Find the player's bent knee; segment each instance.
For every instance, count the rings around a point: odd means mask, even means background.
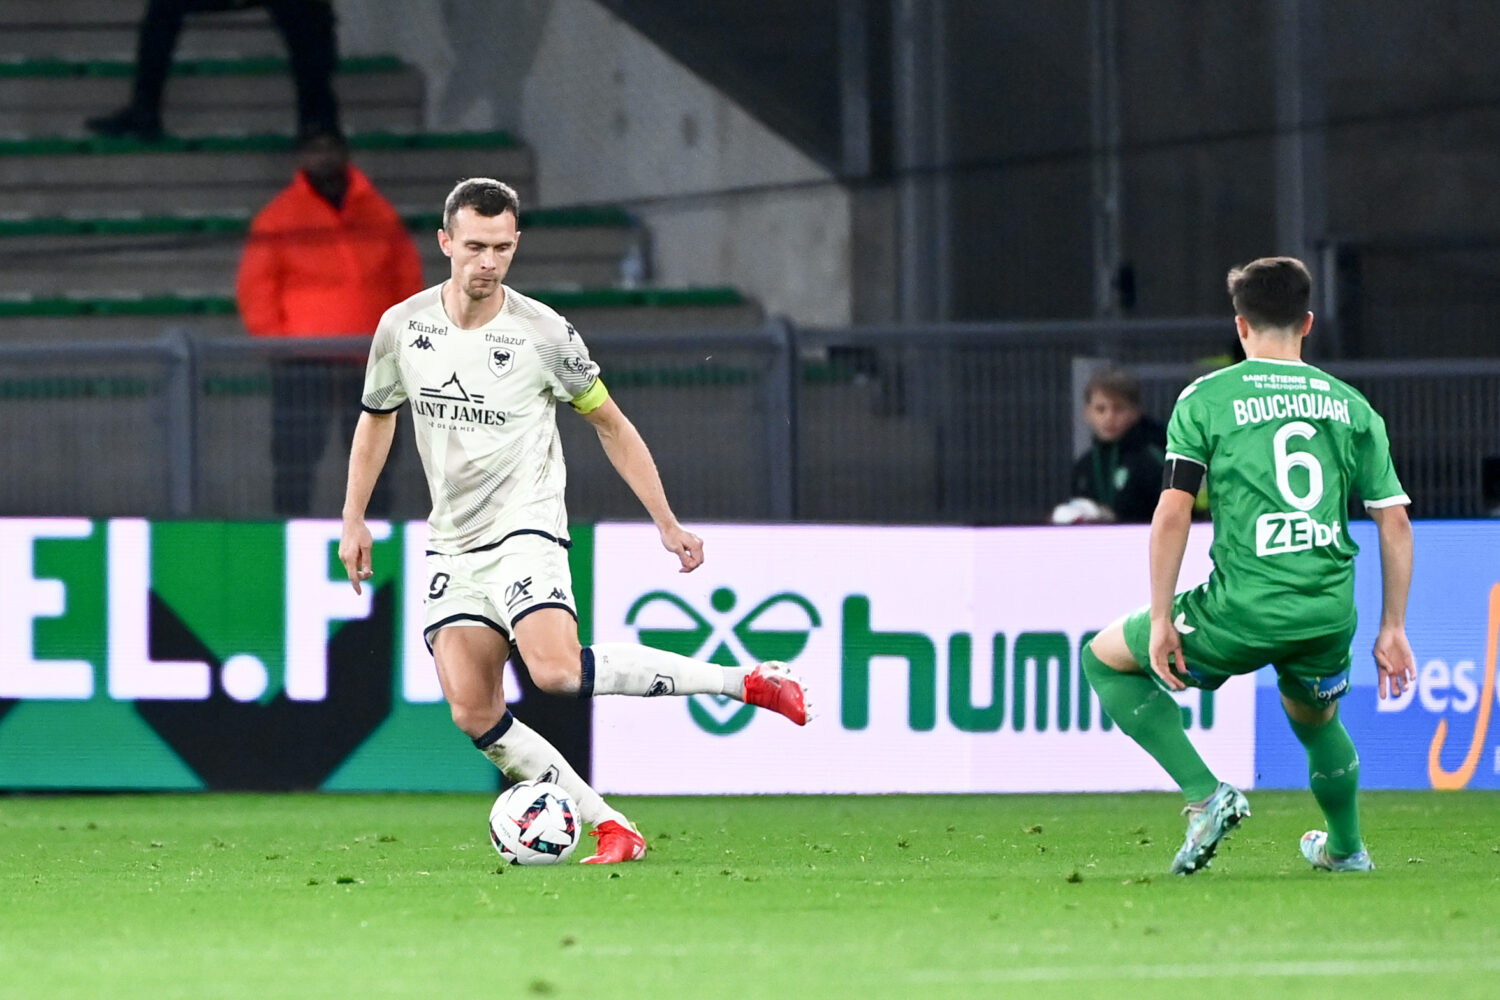
[[[468,691],[451,691],[447,696],[452,720],[457,728],[472,739],[489,731],[508,710],[502,690],[496,689],[487,691],[478,688]]]
[[[549,694],[571,696],[576,695],[580,689],[581,671],[578,659],[564,656],[547,655],[534,658],[526,657],[526,663],[533,683],[542,691]]]
[[[471,738],[479,737],[493,727],[499,715],[504,713],[503,706],[498,712],[493,705],[486,701],[482,704],[476,703],[450,703],[450,713],[455,726]]]
[[[1141,672],[1141,667],[1136,661],[1125,640],[1124,633],[1123,618],[1102,630],[1090,642],[1089,647],[1095,656],[1107,667],[1118,672],[1127,673]]]
[[[1308,726],[1320,726],[1331,722],[1337,713],[1337,702],[1319,706],[1314,706],[1293,699],[1283,694],[1282,699],[1283,708],[1288,717],[1297,723]]]

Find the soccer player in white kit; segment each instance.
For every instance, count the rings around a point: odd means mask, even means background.
[[[472,178],[459,183],[446,198],[439,244],[451,261],[451,278],[394,306],[384,314],[372,343],[359,420],[351,449],[339,556],[357,593],[371,574],[372,536],[365,522],[365,509],[394,437],[398,408],[409,403],[431,498],[425,633],[454,722],[503,773],[516,780],[546,776],[571,793],[599,843],[585,863],[611,863],[644,858],[646,842],[628,820],[605,802],[543,737],[510,715],[502,685],[503,668],[514,643],[538,688],[560,696],[725,694],[806,724],[809,708],[803,685],[781,663],[769,661],[750,668],[724,667],[632,643],[580,644],[567,553],[564,462],[555,419],[556,401],[565,401],[595,428],[608,459],[643,504],[684,573],[703,563],[703,542],[674,517],[648,447],[611,397],[576,330],[552,309],[502,284],[519,243],[519,199],[513,188],[489,178]]]

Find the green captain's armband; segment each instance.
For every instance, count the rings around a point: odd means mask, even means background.
[[[593,412],[609,398],[609,392],[601,378],[596,378],[588,389],[571,401],[572,406],[579,414],[587,414]]]

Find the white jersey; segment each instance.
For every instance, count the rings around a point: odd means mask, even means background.
[[[573,327],[549,307],[506,286],[503,307],[484,327],[465,331],[451,324],[444,309],[438,284],[386,310],[375,334],[367,366],[361,406],[372,413],[389,413],[409,401],[418,445],[432,501],[428,542],[431,551],[455,554],[495,545],[516,532],[542,533],[561,541],[566,539],[565,468],[555,417],[556,400],[572,401],[603,394],[599,371]]]

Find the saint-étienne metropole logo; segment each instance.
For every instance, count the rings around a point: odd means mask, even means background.
[[[648,646],[726,666],[752,665],[767,660],[790,662],[804,651],[813,629],[822,625],[818,610],[805,597],[788,591],[771,595],[745,613],[738,612],[739,597],[731,588],[719,587],[710,594],[708,612],[701,612],[677,594],[655,590],[637,599],[628,610],[625,623],[636,628],[639,641]],[[755,708],[727,696],[703,694],[687,699],[689,713],[696,724],[709,734],[727,736],[743,730],[755,715]],[[683,624],[680,628],[636,625],[644,610],[665,603],[681,613]],[[649,620],[658,621],[665,617],[658,610]],[[764,618],[768,626],[757,625]]]

